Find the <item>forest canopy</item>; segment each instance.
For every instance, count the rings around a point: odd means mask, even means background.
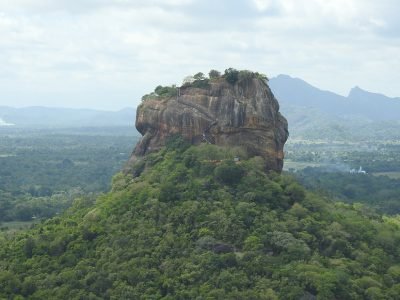
[[[289,176],[263,172],[261,157],[247,158],[240,149],[226,149],[211,145],[190,146],[177,140],[159,152],[150,154],[134,165],[128,174],[119,173],[113,177],[112,190],[95,201],[84,197],[77,199],[69,210],[62,215],[48,220],[29,231],[13,236],[2,236],[0,252],[0,298],[63,299],[290,299],[312,298],[325,299],[396,299],[400,293],[400,220],[396,217],[385,217],[372,213],[360,205],[335,203],[324,197],[307,191]],[[234,162],[234,157],[239,155],[241,159]]]

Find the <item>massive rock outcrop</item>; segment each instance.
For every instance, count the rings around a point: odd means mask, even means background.
[[[131,161],[135,161],[140,157],[157,150],[164,146],[168,137],[178,133],[193,144],[210,143],[222,146],[243,146],[250,155],[261,156],[266,160],[266,170],[282,171],[283,162],[283,147],[288,137],[287,121],[279,112],[279,105],[267,84],[265,80],[254,77],[236,81],[233,85],[221,77],[210,81],[204,88],[197,88],[192,85],[184,86],[177,90],[176,95],[165,98],[156,97],[145,100],[138,106],[136,120],[136,128],[143,136],[132,154]]]

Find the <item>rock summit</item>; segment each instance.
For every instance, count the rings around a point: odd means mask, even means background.
[[[132,154],[131,161],[134,161],[148,153],[156,151],[163,147],[170,136],[178,134],[192,144],[208,143],[228,147],[240,146],[244,148],[250,156],[262,156],[266,161],[265,169],[281,172],[283,165],[283,147],[288,137],[288,127],[286,119],[280,114],[278,102],[269,88],[266,77],[249,71],[238,71],[229,68],[224,75],[215,76],[210,79],[204,78],[202,73],[186,80],[182,87],[157,87],[154,93],[143,97],[143,102],[137,107],[136,128],[143,136]]]

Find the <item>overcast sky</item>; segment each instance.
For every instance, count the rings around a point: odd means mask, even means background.
[[[400,25],[399,0],[200,0],[0,0],[0,104],[19,107],[36,105],[112,109],[137,106],[142,95],[151,91],[159,84],[180,84],[185,76],[201,71],[207,74],[210,69],[224,70],[229,67],[258,71],[273,77],[279,74],[286,74],[301,78],[318,87],[346,95],[353,86],[358,85],[367,90],[393,96],[400,96]]]

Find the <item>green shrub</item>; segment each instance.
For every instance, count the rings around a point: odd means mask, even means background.
[[[197,88],[206,89],[210,88],[209,79],[203,79],[201,80],[196,80],[193,82],[192,82],[190,86]]]
[[[204,75],[204,73],[200,72],[197,73],[192,77],[196,80],[202,80],[206,79]]]
[[[218,71],[213,69],[211,70],[210,70],[209,74],[209,78],[211,79],[215,79],[220,77],[221,75],[222,74]]]
[[[154,92],[152,92],[143,96],[142,97],[142,101],[149,100],[147,99],[152,99],[156,100],[159,99],[159,100],[167,98],[176,97],[177,95],[177,90],[176,86],[162,86],[160,85],[155,88]]]
[[[224,77],[227,82],[231,84],[235,84],[238,81],[239,77],[239,71],[233,68],[229,68],[225,70]]]
[[[171,136],[167,138],[166,144],[166,148],[169,150],[185,151],[190,145],[181,135],[177,134],[173,135],[171,135]]]
[[[255,72],[254,75],[255,73],[255,77],[261,80],[269,82],[267,81],[269,81],[269,77],[268,79],[267,75],[261,73]]]
[[[162,97],[172,97],[177,95],[177,91],[176,87],[172,86],[171,87],[167,86],[164,87],[160,85],[156,87],[154,92],[159,96]]]
[[[238,79],[240,81],[248,81],[254,78],[255,76],[256,75],[252,72],[247,70],[241,70],[240,72],[239,70]]]
[[[222,164],[215,168],[214,173],[215,176],[218,181],[224,184],[229,185],[235,185],[240,182],[244,174],[244,170],[238,165],[237,165],[232,161],[227,161],[222,163]]]

